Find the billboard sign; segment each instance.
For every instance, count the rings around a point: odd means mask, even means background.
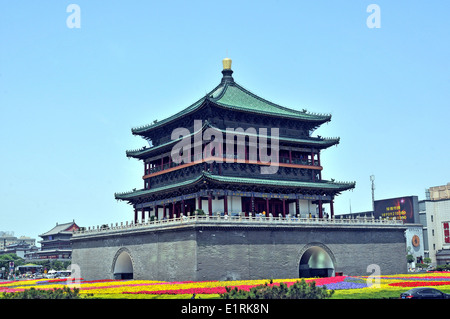
[[[409,196],[407,197],[392,198],[390,199],[378,200],[374,202],[374,209],[375,207],[374,216],[375,218],[388,219],[394,219],[401,220],[405,223],[415,223],[415,218],[416,212],[418,208],[418,201],[417,196]]]

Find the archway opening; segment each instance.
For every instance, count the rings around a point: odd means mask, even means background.
[[[317,246],[313,246],[306,250],[301,257],[299,265],[299,278],[320,277],[330,277],[335,275],[334,266],[333,261],[329,254],[322,248]]]
[[[133,268],[132,261],[130,255],[126,252],[124,251],[120,253],[115,262],[114,269],[114,279],[133,279]]]

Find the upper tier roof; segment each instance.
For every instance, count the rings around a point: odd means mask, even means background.
[[[149,148],[145,146],[139,149],[135,150],[130,150],[126,151],[127,157],[132,157],[140,159],[143,159],[149,156],[153,153],[159,151],[164,148],[172,146],[176,143],[180,141],[184,138],[188,137],[190,138],[197,134],[205,128],[211,128],[223,134],[227,134],[228,132],[213,126],[206,120],[203,127],[198,131],[171,141],[165,143],[160,145],[151,147]],[[339,143],[340,138],[324,138],[320,137],[298,138],[282,137],[278,137],[279,142],[291,143],[295,143],[303,145],[316,147],[320,149],[324,149]],[[247,133],[234,132],[231,134],[253,136],[259,137],[272,138],[269,136]]]
[[[74,223],[76,222],[68,222],[70,223],[59,224],[57,223],[55,227],[45,233],[40,235],[40,237],[52,235],[63,234],[69,234],[73,233],[73,229],[77,229],[79,227]]]
[[[222,70],[223,76],[221,83],[203,97],[183,110],[163,120],[150,124],[132,129],[132,133],[138,135],[142,135],[151,130],[178,119],[199,109],[208,101],[220,107],[240,111],[263,115],[307,121],[319,125],[331,120],[331,115],[310,113],[305,110],[300,111],[278,105],[263,98],[249,91],[234,81],[232,76],[233,71],[229,69]]]

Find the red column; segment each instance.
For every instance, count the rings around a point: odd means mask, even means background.
[[[287,216],[286,215],[286,212],[285,199],[282,199],[283,211],[283,217]]]
[[[318,162],[318,166],[321,166],[320,159],[320,152],[317,153]],[[322,170],[320,170],[319,173],[319,179],[322,180],[322,178],[321,174]]]
[[[251,201],[251,205],[250,210],[252,214],[254,214],[254,210],[255,204],[254,200],[254,196],[252,193]],[[268,212],[265,213],[268,214]]]
[[[198,198],[198,208],[199,210],[202,209],[202,199],[200,195]]]
[[[266,214],[268,217],[269,213],[269,198],[266,198]]]
[[[142,208],[142,217],[141,215],[142,219],[141,221],[144,222],[145,218],[145,208]]]
[[[314,166],[314,152],[311,152],[311,165]],[[312,170],[312,179],[313,183],[315,181],[315,177],[316,175],[315,170]]]
[[[171,218],[175,218],[177,217],[176,214],[176,206],[174,201],[172,204],[172,215],[173,217]]]
[[[136,207],[134,210],[134,223],[137,223],[138,216],[138,212]]]
[[[227,195],[224,195],[224,213],[227,214],[228,214],[228,208],[227,199]]]
[[[182,199],[181,204],[181,212],[183,215],[187,215],[185,213],[185,204],[184,199]]]
[[[331,217],[333,220],[334,216],[334,207],[333,198],[330,203],[330,211]]]
[[[292,164],[292,152],[293,151],[289,150],[289,163]]]
[[[212,213],[212,196],[211,192],[208,196],[208,213],[211,217]]]
[[[322,200],[319,200],[319,218],[323,218],[323,213]]]

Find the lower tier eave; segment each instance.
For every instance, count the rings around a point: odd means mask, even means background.
[[[239,191],[243,192],[290,194],[313,195],[326,196],[333,197],[346,190],[352,189],[356,186],[354,182],[346,183],[340,183],[327,181],[309,182],[248,178],[214,175],[205,171],[199,176],[189,180],[166,186],[150,189],[135,190],[128,193],[115,193],[115,199],[127,201],[131,204],[148,201],[173,197],[177,197],[189,194],[201,192],[210,192],[215,189],[233,192]]]

